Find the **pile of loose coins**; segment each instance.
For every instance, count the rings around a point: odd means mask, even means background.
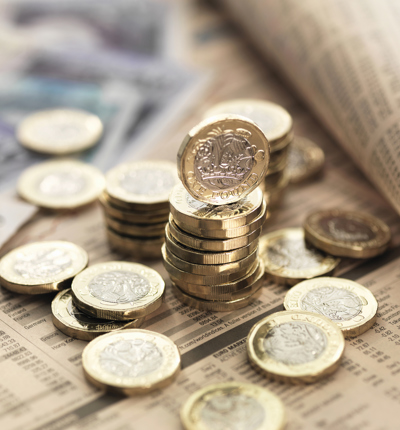
[[[100,198],[104,212],[108,238],[111,246],[120,251],[138,258],[156,258],[161,256],[161,247],[164,242],[165,225],[168,221],[169,211],[168,197],[173,187],[179,182],[175,164],[165,161],[143,161],[121,164],[110,170],[106,175],[106,183],[105,190]]]

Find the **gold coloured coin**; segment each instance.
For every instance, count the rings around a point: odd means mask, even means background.
[[[95,318],[88,315],[79,310],[73,303],[71,289],[61,291],[53,300],[51,305],[52,313],[52,317],[53,323],[60,331],[69,336],[77,339],[89,341],[100,335],[113,331],[129,328],[135,328],[140,327],[145,318],[141,318],[130,321],[113,321]]]
[[[304,181],[314,176],[322,170],[325,159],[324,152],[320,147],[310,140],[306,138],[296,136],[290,146],[287,169],[290,177],[290,182],[296,184]]]
[[[234,203],[216,206],[204,203],[193,198],[180,183],[173,190],[170,196],[170,211],[175,220],[199,229],[230,229],[239,227],[248,224],[256,218],[262,210],[263,198],[263,192],[258,188],[242,199]]]
[[[358,258],[370,258],[383,253],[389,245],[391,237],[390,229],[383,221],[371,215],[365,213],[348,211],[338,209],[316,211],[307,217],[304,226],[306,240],[318,248],[332,255],[341,257]]]
[[[167,337],[158,333],[147,330],[135,329],[128,329],[103,335],[90,342],[83,351],[82,362],[84,373],[89,382],[101,389],[117,394],[133,395],[144,394],[171,384],[180,371],[180,355],[177,346]]]
[[[166,222],[158,224],[135,224],[122,221],[106,216],[105,219],[107,225],[113,230],[117,232],[122,234],[143,237],[159,237],[163,235],[165,228]]]
[[[342,331],[345,337],[352,337],[360,335],[369,329],[375,322],[378,308],[378,304],[374,296],[368,289],[357,283],[347,279],[327,277],[320,278],[304,281],[291,288],[284,299],[284,305],[285,309],[295,311],[300,310],[312,312],[325,316],[337,324]]]
[[[258,322],[251,329],[247,339],[247,352],[250,363],[257,371],[274,380],[296,384],[307,383],[312,383],[328,376],[338,369],[344,350],[345,343],[343,335],[339,327],[329,319],[324,316],[305,311],[285,311],[272,314]]]
[[[98,318],[122,321],[136,319],[147,315],[161,306],[165,285],[161,276],[154,270],[142,264],[116,261],[112,261],[91,266],[74,278],[71,286],[75,305],[84,312]]]
[[[174,186],[179,183],[176,165],[170,162],[156,160],[158,161],[147,161],[133,162],[121,164],[110,170],[106,175],[106,191],[111,202],[115,204],[124,206],[128,209],[143,210],[148,211],[150,207],[154,209],[158,208],[163,209],[168,207],[168,201],[169,195]]]
[[[178,153],[178,174],[188,192],[196,199],[212,205],[223,205],[236,202],[246,196],[258,186],[263,179],[268,168],[269,160],[269,146],[268,141],[261,129],[252,121],[246,118],[235,115],[218,115],[202,122],[192,129],[184,139]]]
[[[88,265],[88,256],[85,250],[78,246],[72,243],[64,241],[41,241],[27,244],[14,249],[5,255],[0,262],[0,284],[4,287],[11,291],[23,294],[41,294],[64,289],[70,286],[72,278],[82,271]]]
[[[38,206],[51,209],[73,209],[87,204],[92,202],[98,198],[104,188],[104,176],[97,168],[79,161],[65,159],[61,160],[47,161],[33,166],[25,170],[20,177],[18,182],[17,189],[19,195],[27,201]]]
[[[56,155],[63,155],[87,149],[96,144],[100,138],[103,132],[103,126],[101,120],[97,116],[83,110],[69,109],[56,109],[39,111],[29,115],[19,124],[17,131],[17,139],[25,147],[38,152]]]
[[[304,237],[304,230],[301,228],[286,228],[268,233],[260,238],[259,254],[264,263],[267,276],[275,282],[291,285],[295,285],[302,280],[330,274],[332,273],[339,263],[340,259],[327,255],[323,252],[315,248],[307,246]]]
[[[209,385],[193,393],[187,400],[181,410],[180,415],[183,427],[187,430],[214,430],[216,422],[220,429],[281,430],[285,427],[285,417],[284,406],[278,397],[268,390],[256,385],[232,381]]]
[[[220,240],[218,239],[206,239],[197,237],[180,229],[175,223],[171,216],[168,228],[171,235],[176,241],[188,247],[203,251],[218,252],[229,251],[247,246],[258,238],[261,233],[261,228],[260,228],[245,235],[234,238]]]
[[[258,125],[266,136],[269,142],[271,149],[271,153],[278,151],[287,145],[293,139],[292,118],[290,114],[281,106],[268,101],[255,99],[236,99],[220,103],[214,106],[205,113],[206,118],[216,115],[223,114],[233,114],[242,116],[250,119]]]

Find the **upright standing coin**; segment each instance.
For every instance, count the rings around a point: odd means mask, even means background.
[[[191,395],[182,407],[180,415],[183,426],[187,430],[241,429],[254,430],[283,430],[285,423],[285,415],[283,405],[279,398],[267,389],[251,384],[246,384],[239,382],[225,382],[207,386]]]
[[[274,380],[296,384],[303,383],[313,383],[331,374],[338,369],[344,350],[345,343],[343,335],[338,326],[326,317],[309,312],[297,311],[285,311],[271,314],[254,325],[247,338],[247,350],[250,363],[257,371]]]
[[[346,337],[350,337],[357,336],[366,331],[373,325],[376,319],[378,304],[374,296],[368,289],[357,283],[347,279],[326,277],[308,280],[295,285],[287,294],[284,300],[285,309],[295,311],[307,311],[316,313],[324,316],[330,319],[338,325]]]
[[[261,129],[252,121],[236,115],[218,115],[202,122],[192,129],[183,141],[178,153],[178,174],[188,192],[197,200],[214,205],[222,205],[235,202],[246,196],[262,182],[269,164],[269,146],[268,141]]]
[[[82,271],[87,266],[88,260],[88,255],[82,248],[72,243],[63,241],[45,241],[27,244],[19,247],[11,251],[2,258],[0,262],[0,284],[11,291],[24,294],[39,294],[52,292],[61,290],[70,286],[72,278]]]
[[[307,247],[304,238],[304,231],[300,228],[288,228],[272,232],[261,237],[259,248],[259,254],[264,263],[266,275],[276,282],[290,285],[294,285],[302,280],[324,275],[331,274],[340,262],[340,259],[327,255],[315,248]]]
[[[76,160],[57,160],[53,161],[49,161],[35,165],[25,170],[19,179],[17,189],[20,196],[29,202],[41,207],[52,209],[73,209],[84,205],[96,200],[104,189],[104,176],[98,169],[94,167]]]
[[[83,351],[82,362],[85,375],[90,382],[96,386],[114,393],[129,395],[144,394],[150,391],[164,387],[170,384],[180,371],[180,355],[177,346],[165,336],[152,331],[136,329],[129,329],[104,335],[90,342]]]
[[[99,318],[123,321],[135,319],[145,316],[154,311],[161,305],[165,284],[161,276],[154,270],[144,265],[135,263],[112,261],[91,266],[74,278],[72,285],[74,301],[77,307],[92,316]]]
[[[28,116],[19,124],[17,132],[17,138],[22,145],[30,149],[47,154],[62,155],[84,150],[96,144],[103,132],[103,126],[101,120],[96,116],[90,113],[81,110],[67,109],[56,109],[36,112]]]
[[[80,311],[73,303],[71,290],[67,289],[60,292],[52,301],[52,319],[55,326],[66,335],[77,339],[89,341],[100,335],[113,331],[129,328],[137,328],[143,323],[144,318],[137,319],[125,322],[105,320],[92,317]]]
[[[318,248],[332,255],[341,257],[360,258],[370,258],[378,255],[384,252],[388,247],[391,237],[390,229],[383,221],[371,215],[359,212],[355,212],[336,209],[324,210],[313,213],[308,216],[304,224],[305,236],[306,240]]]

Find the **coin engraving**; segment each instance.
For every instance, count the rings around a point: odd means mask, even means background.
[[[120,186],[126,191],[133,194],[151,196],[155,196],[162,195],[169,192],[173,188],[176,183],[176,179],[172,174],[164,169],[133,168],[121,175]]]
[[[328,342],[326,335],[322,330],[314,325],[304,322],[285,322],[274,327],[269,331],[263,341],[263,345],[265,352],[277,361],[287,365],[298,365],[311,362],[317,359],[323,354],[326,349]]]
[[[70,255],[65,249],[49,248],[45,248],[41,249],[30,250],[29,252],[23,252],[18,254],[14,264],[14,271],[18,273],[21,276],[27,279],[32,278],[47,278],[59,274],[72,265],[72,260]]]
[[[374,232],[367,225],[356,220],[342,217],[334,218],[328,218],[330,217],[321,220],[321,226],[325,232],[337,240],[344,241],[368,241],[374,238],[375,236]]]
[[[43,177],[39,183],[38,188],[40,192],[46,195],[53,197],[62,198],[68,196],[76,195],[82,191],[86,185],[86,181],[82,174],[78,171],[73,170],[68,172],[54,172]]]
[[[335,321],[347,321],[357,316],[362,310],[363,305],[359,296],[346,289],[337,288],[330,286],[326,286],[310,290],[301,300],[301,308],[306,311],[315,312],[325,316]]]
[[[104,320],[102,319],[96,318],[89,315],[79,310],[74,304],[72,300],[69,300],[66,308],[69,315],[75,319],[80,323],[83,325],[90,324],[104,324]],[[107,324],[112,324],[115,322],[108,319]]]
[[[266,414],[264,409],[257,400],[244,394],[229,393],[222,395],[216,396],[207,401],[201,411],[200,416],[201,421],[210,429],[217,430],[255,430],[266,420]]]
[[[125,339],[111,343],[102,350],[99,356],[99,362],[102,369],[109,373],[120,377],[137,378],[154,372],[162,366],[164,360],[164,356],[162,352],[154,343],[141,339]]]
[[[120,270],[115,270],[99,274],[92,279],[88,285],[90,293],[95,297],[102,301],[121,304],[138,301],[144,297],[149,293],[151,286],[148,280],[144,277],[137,273]]]

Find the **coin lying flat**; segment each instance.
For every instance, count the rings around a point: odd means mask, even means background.
[[[284,299],[284,303],[285,309],[295,311],[301,310],[312,312],[323,315],[337,324],[343,332],[344,336],[349,337],[357,336],[366,331],[374,324],[378,308],[378,304],[374,296],[368,289],[357,283],[346,279],[326,277],[304,281],[291,288]]]
[[[88,315],[79,310],[73,303],[71,289],[60,291],[52,302],[52,319],[55,326],[66,335],[77,339],[89,341],[100,335],[113,331],[129,328],[135,328],[140,327],[145,318],[141,318],[130,321],[113,321],[95,318]]]
[[[305,311],[285,311],[275,313],[268,316],[255,324],[250,331],[247,340],[247,352],[250,363],[257,371],[274,380],[296,384],[303,383],[313,383],[331,374],[338,369],[344,350],[345,343],[343,335],[339,327],[329,319],[324,316]]]
[[[177,222],[181,222],[194,228],[205,229],[230,229],[239,227],[248,224],[256,218],[262,210],[263,198],[263,192],[258,188],[242,199],[234,203],[216,206],[201,202],[193,198],[180,183],[173,190],[170,196],[170,210],[173,217]]]
[[[79,161],[63,159],[65,160],[48,161],[33,166],[25,170],[20,177],[18,182],[17,189],[19,195],[29,202],[41,207],[52,209],[73,209],[87,204],[92,202],[98,198],[104,188],[104,176],[97,168]]]
[[[307,217],[304,226],[306,240],[318,248],[332,255],[341,257],[360,258],[370,258],[378,255],[384,252],[389,245],[391,235],[389,227],[381,220],[371,215],[359,212],[355,212],[336,209],[319,211],[311,214]]]
[[[233,114],[242,116],[251,119],[259,126],[266,136],[270,144],[271,149],[271,153],[278,151],[287,145],[293,139],[292,122],[291,115],[282,107],[274,103],[263,100],[251,99],[237,99],[220,103],[214,106],[205,113],[206,118],[216,115],[223,114]]]
[[[183,426],[186,430],[240,429],[257,430],[282,430],[285,425],[285,414],[283,405],[279,398],[267,389],[251,384],[246,384],[239,382],[225,382],[207,386],[193,393],[187,400],[181,410],[180,415]]]
[[[305,138],[296,136],[290,146],[287,169],[289,174],[291,183],[300,183],[314,176],[322,170],[325,159],[324,152],[320,147],[310,140]]]
[[[88,265],[88,256],[85,250],[78,246],[72,243],[64,241],[44,241],[27,244],[14,249],[5,255],[0,262],[0,284],[4,287],[12,291],[23,294],[42,294],[61,290],[70,286],[72,278],[82,271]]]
[[[152,331],[137,329],[128,329],[103,335],[90,342],[83,351],[82,362],[85,376],[93,385],[114,393],[129,395],[144,394],[156,389],[162,388],[172,383],[180,369],[180,355],[177,346],[165,336]]]
[[[266,273],[269,278],[276,282],[290,285],[294,285],[302,280],[313,278],[319,276],[331,274],[340,262],[340,259],[327,255],[323,252],[313,247],[307,247],[304,238],[304,231],[300,228],[286,228],[269,233],[260,238],[259,254],[264,263]]]
[[[98,318],[122,321],[135,319],[145,316],[154,311],[161,305],[165,286],[163,279],[155,270],[141,264],[115,261],[92,265],[75,277],[72,283],[73,300],[76,306],[84,312]]]
[[[235,202],[246,196],[258,186],[264,178],[269,162],[269,146],[268,141],[261,129],[252,121],[236,115],[218,115],[202,122],[192,129],[184,139],[178,153],[178,174],[188,192],[197,200],[214,205],[222,205]]]
[[[102,135],[103,127],[101,120],[96,116],[92,114],[81,110],[69,109],[56,109],[36,112],[28,116],[19,124],[17,132],[17,139],[23,146],[36,151],[49,154],[62,155],[84,150],[96,144]]]

